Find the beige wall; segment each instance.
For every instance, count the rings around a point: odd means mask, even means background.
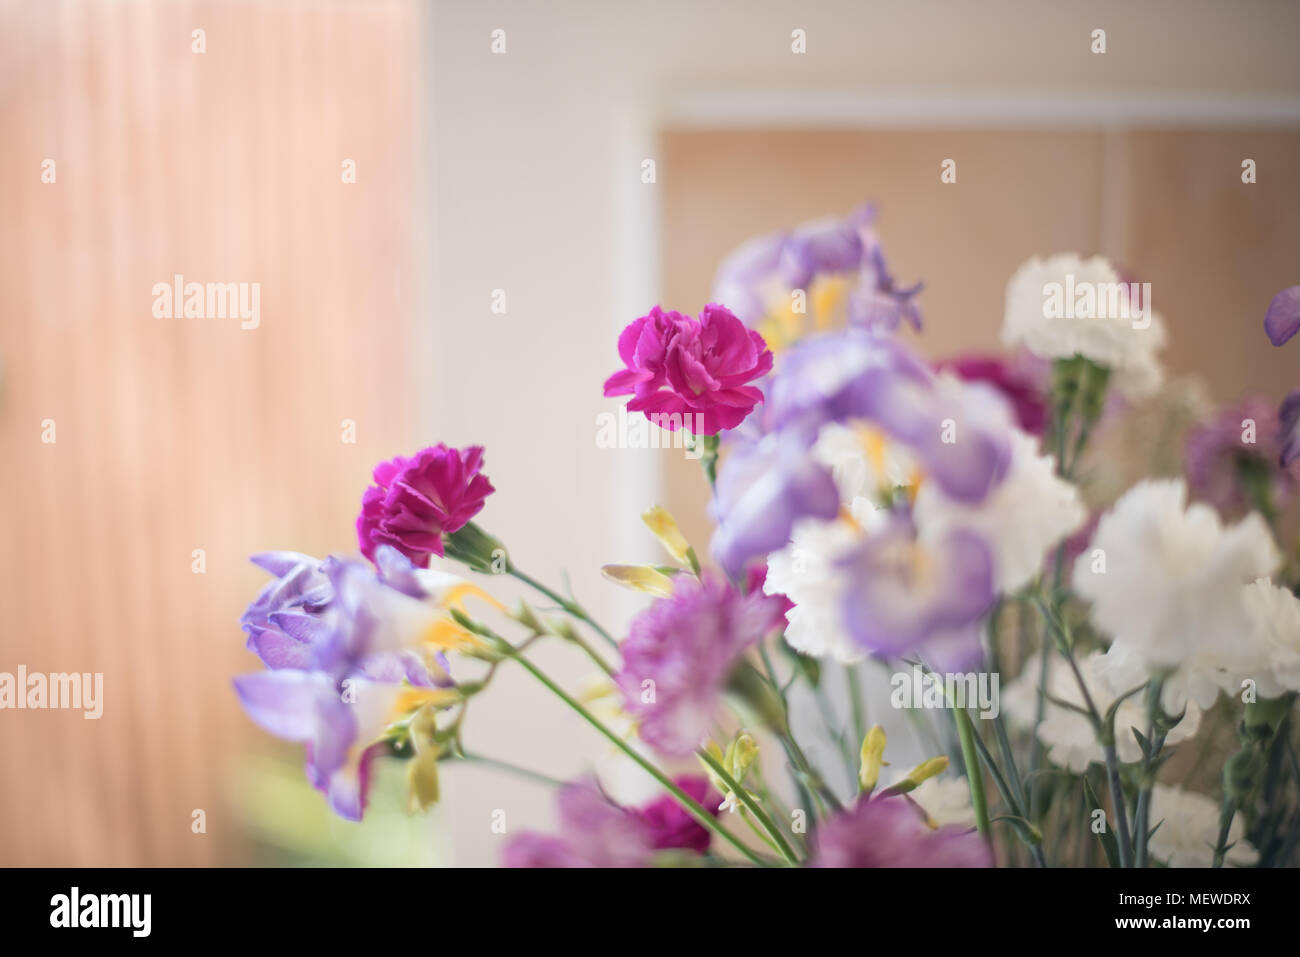
[[[407,2],[317,7],[160,3],[8,5],[0,28],[4,80],[0,112],[0,355],[5,375],[0,400],[0,496],[6,504],[0,567],[0,670],[104,672],[104,717],[90,722],[75,712],[0,711],[0,863],[132,865],[229,862],[243,859],[242,836],[225,795],[238,752],[266,741],[239,711],[229,679],[257,663],[243,648],[237,618],[264,578],[245,557],[269,546],[315,552],[352,547],[349,523],[371,462],[410,442],[416,413],[411,341],[419,292],[412,199],[423,183],[411,147],[420,83],[417,19]],[[242,331],[234,320],[154,318],[152,286],[177,274],[199,281],[261,282],[261,327]],[[358,184],[342,185],[339,165],[346,156],[358,162]],[[191,811],[206,810],[208,834],[191,834]],[[194,27],[207,30],[207,53],[190,52]],[[357,444],[340,441],[343,418],[357,421]],[[206,549],[207,574],[191,573],[191,552]],[[56,160],[56,183],[40,182],[44,158]],[[41,444],[44,419],[55,421],[55,444]]]

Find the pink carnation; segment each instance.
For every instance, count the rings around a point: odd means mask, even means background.
[[[428,567],[431,555],[444,555],[442,536],[459,530],[482,508],[485,498],[495,490],[487,478],[480,473],[483,457],[483,447],[473,446],[458,450],[439,444],[422,450],[411,458],[401,457],[377,465],[373,471],[374,484],[365,491],[356,525],[360,549],[365,556],[373,560],[376,546],[390,544],[420,567]]]
[[[773,356],[759,333],[749,329],[725,307],[714,304],[705,306],[698,321],[674,311],[666,312],[657,306],[647,315],[634,320],[619,337],[619,354],[627,368],[611,375],[604,385],[605,397],[632,394],[627,409],[642,412],[654,423],[673,431],[679,428],[701,435],[710,435],[738,426],[763,398],[762,390],[746,384],[765,375],[772,367]]]

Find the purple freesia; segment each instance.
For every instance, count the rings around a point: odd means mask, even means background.
[[[772,434],[746,443],[736,443],[719,473],[710,510],[717,525],[710,545],[713,556],[731,576],[739,575],[746,561],[783,547],[789,541],[795,523],[801,518],[814,517],[829,520],[839,512],[839,495],[830,471],[809,456],[807,442],[794,432]]]
[[[711,547],[713,555],[732,576],[748,561],[787,545],[796,522],[807,517],[827,520],[837,515],[841,503],[830,472],[809,454],[822,427],[832,423],[869,422],[906,448],[949,498],[968,504],[981,502],[1004,478],[1010,462],[1012,418],[1007,402],[990,386],[940,376],[895,340],[854,329],[802,340],[785,357],[772,382],[762,421],[767,434],[739,439],[720,467],[712,511],[717,526]]]
[[[837,868],[993,867],[994,862],[990,847],[978,833],[951,826],[930,829],[922,813],[903,797],[878,797],[873,799],[861,798],[851,807],[832,816],[817,827],[815,853],[810,863],[812,867]]]
[[[699,320],[656,307],[647,315],[634,320],[620,335],[618,349],[626,368],[611,375],[604,385],[604,396],[633,395],[626,408],[644,413],[650,421],[672,431],[682,429],[700,435],[715,435],[720,431],[737,427],[763,399],[763,392],[749,383],[766,375],[772,366],[772,355],[759,333],[747,329],[728,309],[711,303],[702,310]]]
[[[914,300],[922,285],[899,288],[888,268],[874,227],[875,209],[865,204],[844,218],[828,217],[803,224],[791,230],[762,236],[747,241],[726,258],[716,274],[714,298],[728,305],[748,325],[752,326],[788,307],[793,290],[808,290],[819,277],[841,277],[851,281],[847,307],[848,324],[880,331],[893,331],[904,321],[919,330],[922,318]]]
[[[366,804],[370,763],[377,745],[372,742],[380,734],[401,686],[387,685],[360,678],[349,678],[347,702],[333,677],[325,672],[281,669],[239,676],[232,680],[245,711],[264,730],[277,737],[306,745],[306,770],[309,783],[327,795],[332,809],[347,820],[360,820]]]
[[[965,503],[981,502],[1005,475],[1010,459],[1010,410],[992,388],[973,382],[958,389],[934,374],[926,364],[893,339],[851,330],[806,340],[789,353],[771,388],[769,421],[777,429],[795,429],[811,446],[821,425],[858,419],[868,421],[908,448],[949,497]]]
[[[712,725],[721,693],[744,651],[759,641],[773,626],[776,601],[760,594],[743,595],[721,578],[706,574],[702,580],[679,581],[671,597],[657,600],[631,622],[628,638],[621,644],[623,666],[613,679],[623,692],[625,710],[638,719],[640,738],[661,753],[684,756],[695,750]]]
[[[962,670],[978,661],[981,651],[978,623],[994,602],[993,560],[989,548],[979,536],[963,530],[950,531],[934,542],[919,541],[909,519],[894,516],[882,528],[872,531],[858,548],[840,563],[856,585],[845,594],[845,621],[855,642],[871,653],[891,659],[917,653],[939,671]]]
[[[262,553],[252,556],[253,563],[276,576],[248,607],[241,619],[241,626],[248,636],[247,647],[256,653],[268,668],[311,668],[317,663],[322,645],[329,640],[335,616],[331,609],[334,593],[325,564],[319,559],[293,552],[282,551]]]
[[[1265,331],[1274,346],[1281,346],[1300,331],[1300,286],[1293,286],[1278,293],[1271,302],[1267,310],[1264,322]]]
[[[442,654],[416,651],[420,640],[439,616],[416,579],[410,561],[393,548],[381,544],[375,557],[383,573],[356,559],[329,557],[322,561],[287,551],[255,555],[255,563],[277,576],[250,605],[242,619],[250,644],[269,670],[236,677],[233,684],[245,710],[254,721],[272,735],[306,745],[308,780],[327,795],[334,810],[346,819],[359,820],[364,810],[375,741],[393,716],[393,709],[404,692],[434,696],[434,689],[452,684]]]

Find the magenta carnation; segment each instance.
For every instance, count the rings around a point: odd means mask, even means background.
[[[652,846],[658,850],[681,849],[703,854],[709,850],[711,833],[690,814],[673,795],[663,794],[638,810],[638,815],[648,827]],[[720,797],[711,787],[707,778],[699,775],[683,775],[675,779],[674,783],[716,817]]]
[[[626,367],[610,376],[604,386],[604,396],[633,395],[626,408],[644,413],[653,423],[674,431],[680,428],[699,435],[710,435],[738,426],[763,398],[762,390],[747,384],[771,371],[773,358],[760,333],[750,330],[724,306],[712,304],[705,306],[698,321],[674,311],[665,312],[658,306],[626,327],[619,338],[619,354]]]
[[[933,829],[928,826],[921,811],[903,797],[878,797],[874,799],[860,798],[855,805],[830,817],[817,829],[815,852],[809,866],[832,868],[992,867],[993,859],[989,846],[979,834],[953,825]]]
[[[460,450],[440,444],[422,450],[411,458],[401,457],[377,465],[373,473],[374,483],[363,495],[362,508],[356,523],[359,544],[363,555],[373,560],[376,546],[390,544],[420,567],[428,567],[431,555],[444,555],[442,536],[459,530],[482,508],[485,498],[495,490],[487,478],[480,473],[483,457],[483,447],[473,446]]]
[[[628,639],[622,643],[623,668],[614,678],[624,695],[624,708],[638,719],[640,739],[666,755],[689,755],[710,729],[720,694],[745,650],[760,640],[774,626],[779,602],[760,594],[743,595],[719,578],[707,576],[701,581],[687,581],[676,586],[672,597],[658,600],[631,622]]]
[[[1049,418],[1050,365],[1028,354],[1009,359],[993,356],[968,354],[941,361],[935,365],[938,371],[949,371],[966,382],[985,382],[998,391],[1012,406],[1019,428],[1035,436],[1043,436]]]
[[[609,800],[592,781],[584,780],[565,785],[558,791],[559,835],[552,836],[529,831],[520,833],[507,844],[504,853],[504,866],[514,868],[567,868],[586,867],[611,868],[648,866],[655,844],[651,826],[636,812],[622,807]]]

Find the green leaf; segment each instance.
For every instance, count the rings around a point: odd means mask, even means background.
[[[1107,857],[1108,865],[1113,868],[1119,867],[1119,856],[1117,840],[1111,830],[1109,818],[1107,821],[1106,830],[1097,836]],[[1085,774],[1083,781],[1086,797],[1089,805],[1094,809],[1105,809]],[[1091,830],[1091,821],[1089,825]]]

